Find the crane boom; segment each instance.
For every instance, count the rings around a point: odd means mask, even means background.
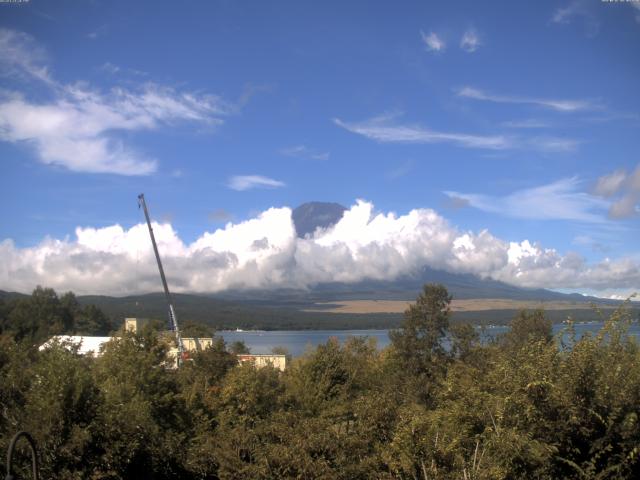
[[[157,245],[143,193],[138,196],[138,201],[139,207],[142,207],[144,212],[150,235],[153,248],[157,262],[164,291],[168,307],[168,314],[171,327],[174,331],[178,350],[177,362],[178,366],[182,360],[185,353],[184,345],[179,330],[178,322],[169,288],[161,261]]]

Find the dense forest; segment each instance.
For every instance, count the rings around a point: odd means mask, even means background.
[[[211,348],[196,354],[178,370],[164,368],[166,345],[152,326],[137,334],[123,334],[107,344],[101,357],[84,357],[62,344],[38,352],[38,342],[56,332],[105,333],[113,328],[99,308],[79,305],[72,293],[58,297],[52,290],[38,289],[30,298],[0,302],[0,449],[4,452],[13,433],[27,429],[39,444],[43,478],[60,479],[172,479],[469,479],[640,478],[640,350],[634,338],[626,333],[633,318],[623,306],[610,316],[601,332],[576,339],[569,322],[564,342],[551,334],[551,323],[543,311],[520,312],[513,318],[511,331],[489,344],[481,344],[472,325],[450,323],[450,297],[444,286],[427,284],[391,336],[391,345],[382,351],[367,338],[354,338],[343,344],[331,340],[296,359],[285,372],[237,364],[234,353],[219,337]],[[28,458],[18,458],[24,476]]]

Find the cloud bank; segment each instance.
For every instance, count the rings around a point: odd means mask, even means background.
[[[190,245],[185,244],[170,224],[155,224],[154,229],[171,288],[177,292],[214,292],[235,288],[301,288],[324,282],[355,282],[366,279],[391,279],[414,272],[425,266],[457,273],[470,273],[528,287],[579,289],[640,289],[640,265],[636,259],[624,258],[591,264],[575,253],[563,254],[530,241],[508,242],[495,237],[486,229],[478,232],[460,231],[432,209],[415,209],[403,215],[376,212],[373,204],[360,200],[350,208],[336,225],[304,239],[297,238],[289,208],[272,208],[247,221],[228,224],[223,228],[204,233]],[[9,239],[0,242],[0,289],[28,292],[39,284],[83,294],[94,293],[120,295],[159,290],[160,285],[146,226],[142,223],[126,229],[118,225],[98,229],[86,227],[77,228],[73,239],[45,239],[33,248],[19,248]]]

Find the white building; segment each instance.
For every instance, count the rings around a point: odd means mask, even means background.
[[[77,346],[79,355],[88,355],[96,357],[101,355],[104,345],[115,337],[80,336],[58,335],[53,337],[39,347],[41,351],[51,346],[55,343]],[[263,355],[243,354],[238,356],[239,363],[250,362],[257,368],[259,368],[270,365],[282,371],[286,369],[289,359],[288,355]],[[210,337],[201,337],[199,338],[182,338],[185,351],[189,352],[202,351],[209,347],[213,344],[214,339]],[[141,330],[146,320],[138,318],[126,318],[124,324],[124,331],[135,333]],[[178,349],[173,339],[173,332],[165,332],[165,337],[170,343],[168,356],[171,360],[174,364],[178,354]]]

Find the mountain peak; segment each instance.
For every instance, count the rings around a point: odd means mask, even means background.
[[[337,203],[312,201],[302,204],[293,210],[292,217],[298,237],[303,238],[309,234],[313,234],[317,228],[326,228],[331,226],[338,222],[342,217],[347,208]]]

